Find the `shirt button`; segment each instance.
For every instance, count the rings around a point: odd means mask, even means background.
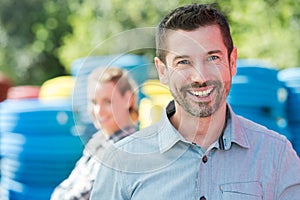
[[[205,163],[209,160],[208,159],[206,155],[205,156],[204,155],[202,159],[203,163]]]
[[[205,196],[201,196],[203,197],[200,197],[200,200],[206,200]]]

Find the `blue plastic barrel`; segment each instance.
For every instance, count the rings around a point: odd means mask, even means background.
[[[67,101],[41,101],[37,99],[7,100],[1,103],[0,118],[0,125],[1,133],[0,138],[1,168],[2,172],[1,183],[2,190],[1,195],[1,199],[32,199],[45,200],[50,198],[51,193],[56,186],[69,175],[75,164],[82,154],[83,146],[82,142],[76,131],[71,102]]]
[[[227,99],[236,113],[245,117],[266,127],[286,136],[288,139],[292,140],[292,135],[289,130],[286,111],[288,91],[283,82],[278,79],[278,69],[272,65],[263,61],[254,59],[240,59],[237,63],[237,74],[233,77],[231,90]]]
[[[293,145],[299,156],[300,156],[300,67],[294,67],[296,68],[291,68],[285,69],[280,71],[278,75],[279,79],[284,82],[289,92],[287,104],[287,117],[294,140],[293,141]]]

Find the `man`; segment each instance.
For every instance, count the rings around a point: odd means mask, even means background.
[[[161,82],[169,86],[174,99],[167,107],[161,121],[132,135],[117,144],[117,148],[111,148],[101,159],[102,163],[97,176],[91,198],[93,200],[102,199],[109,200],[130,199],[157,200],[174,199],[178,200],[195,199],[227,200],[240,199],[300,199],[300,161],[290,143],[285,137],[266,128],[237,115],[232,111],[226,99],[230,89],[232,76],[236,74],[237,49],[233,46],[228,23],[225,18],[220,12],[208,5],[193,4],[177,8],[165,17],[158,26],[157,33],[157,55],[155,63]]]
[[[89,141],[86,146],[82,156],[68,178],[61,183],[54,191],[51,197],[52,200],[88,200],[90,196],[93,185],[99,165],[99,163],[93,156],[101,153],[107,145],[118,141],[122,139],[136,131],[138,115],[137,102],[137,88],[136,84],[132,78],[128,76],[126,71],[116,67],[101,67],[95,69],[88,77],[87,91],[88,101],[88,109],[93,118],[93,123],[98,130]]]

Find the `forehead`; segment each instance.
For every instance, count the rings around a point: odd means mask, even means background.
[[[110,81],[106,82],[100,83],[95,83],[95,85],[94,89],[90,90],[89,91],[89,95],[91,99],[95,99],[112,98],[116,95],[120,95],[120,94],[119,90],[114,82]]]
[[[192,31],[178,30],[169,30],[167,40],[167,51],[172,54],[177,54],[181,55],[190,54],[202,54],[210,51],[217,50],[224,51],[225,54],[227,50],[223,40],[223,38],[220,29],[217,25],[211,25],[209,26],[200,27]]]

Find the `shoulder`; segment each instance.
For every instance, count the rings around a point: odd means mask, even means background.
[[[87,147],[93,147],[98,146],[101,142],[106,141],[104,134],[100,131],[99,131],[95,133],[94,133],[87,143],[86,146]]]
[[[102,165],[106,166],[107,170],[111,170],[115,172],[127,173],[143,173],[155,170],[164,166],[165,166],[166,162],[170,163],[161,153],[159,143],[159,134],[162,127],[158,123],[150,126],[139,131],[110,146],[105,153],[101,161]]]
[[[281,151],[285,148],[286,148],[286,145],[291,146],[290,142],[285,136],[264,126],[254,122],[241,116],[236,116],[236,119],[240,125],[240,126],[242,130],[245,134],[248,139],[250,146],[253,146],[257,148],[259,146],[263,149],[272,150],[272,149],[279,153]]]
[[[245,118],[241,116],[237,116],[237,118],[240,123],[242,127],[247,133],[252,135],[256,135],[260,137],[265,137],[269,139],[277,140],[283,142],[286,140],[286,137],[283,135],[275,131],[270,129],[263,125],[257,123],[251,120]]]
[[[290,141],[283,135],[279,133],[269,129],[266,127],[240,116],[236,116],[234,129],[236,129],[246,138],[248,145],[246,149],[247,154],[252,159],[263,158],[259,161],[264,167],[269,166],[277,166],[275,167],[278,171],[283,165],[287,168],[292,169],[296,171],[299,170],[300,164],[300,160]]]
[[[99,131],[94,134],[93,135],[88,142],[85,147],[84,152],[85,153],[92,154],[96,154],[94,153],[100,150],[103,149],[103,148],[107,142],[107,140],[104,135],[101,131]]]
[[[139,131],[138,131],[131,135],[116,143],[115,146],[118,148],[131,152],[139,153],[143,153],[145,151],[152,150],[158,148],[158,137],[160,130],[160,123],[156,123]]]

